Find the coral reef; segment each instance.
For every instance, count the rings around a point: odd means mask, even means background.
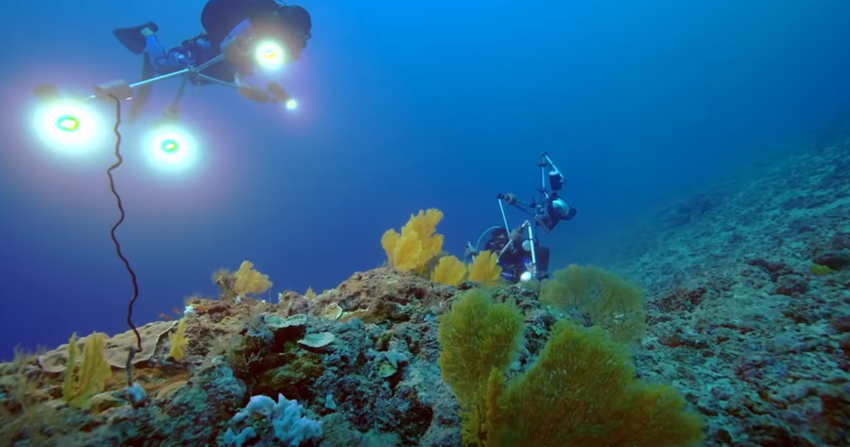
[[[757,165],[749,173],[667,206],[621,237],[606,256],[597,261],[625,277],[639,279],[647,294],[648,333],[637,353],[638,370],[641,376],[687,389],[687,397],[708,419],[706,446],[743,446],[811,447],[850,445],[850,308],[850,181],[850,131],[792,153],[783,155],[783,160]]]
[[[527,285],[497,285],[487,292],[493,304],[511,312],[475,322],[473,334],[506,327],[500,339],[453,338],[444,323],[457,320],[449,314],[463,298],[482,293],[470,282],[457,281],[463,269],[451,260],[437,271],[436,211],[413,216],[405,242],[405,229],[382,240],[392,266],[355,273],[336,288],[308,296],[285,290],[275,304],[249,298],[271,288],[271,281],[246,262],[236,274],[220,270],[213,277],[223,291],[219,300],[191,299],[182,321],[153,322],[142,327],[143,349],[128,363],[126,352],[136,342],[132,334],[93,334],[54,349],[0,364],[0,446],[274,446],[462,446],[493,432],[499,436],[491,445],[557,442],[584,447],[582,433],[557,428],[593,415],[578,391],[609,387],[611,400],[592,408],[597,414],[620,424],[610,445],[667,445],[662,431],[638,431],[676,420],[681,443],[694,442],[697,420],[670,416],[700,414],[705,446],[780,447],[846,446],[850,437],[850,186],[850,139],[841,139],[761,168],[757,174],[668,207],[627,234],[602,266],[635,284],[594,268],[573,267],[542,283],[542,293]],[[546,425],[553,439],[540,440],[527,404],[545,394],[550,412],[581,413]],[[136,405],[128,403],[128,372],[147,396]],[[560,382],[546,381],[558,371],[573,371]],[[483,357],[497,345],[504,347],[495,359]]]
[[[178,322],[156,322],[141,328],[147,339],[133,366],[133,379],[147,395],[145,405],[131,406],[124,391],[126,370],[116,357],[133,342],[126,334],[89,336],[102,342],[104,362],[111,369],[104,391],[92,396],[86,412],[62,403],[61,385],[68,345],[35,357],[24,357],[0,366],[0,435],[1,445],[29,446],[126,445],[279,445],[282,439],[298,440],[295,445],[335,446],[370,445],[444,446],[461,445],[461,424],[458,400],[441,378],[438,322],[460,295],[480,291],[467,282],[455,288],[434,283],[423,277],[386,267],[355,274],[337,287],[309,299],[292,292],[282,293],[278,304],[254,300],[190,300],[191,313]],[[515,368],[527,368],[537,358],[560,311],[540,304],[535,292],[516,286],[498,286],[491,295],[515,308],[517,322],[527,321],[525,346],[511,354]],[[47,415],[41,420],[31,416],[36,412]]]

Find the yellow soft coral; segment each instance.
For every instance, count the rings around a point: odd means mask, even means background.
[[[578,312],[583,322],[588,321],[595,326],[602,326],[616,341],[629,342],[638,340],[644,335],[646,328],[646,315],[643,309],[643,291],[639,286],[627,281],[615,274],[595,266],[579,266],[574,264],[554,272],[552,280],[543,282],[540,294],[540,301],[558,308],[567,313]]]
[[[404,227],[400,237],[393,250],[394,267],[400,271],[407,272],[418,269],[423,263],[423,246],[421,238],[417,232],[407,227]]]
[[[454,256],[442,256],[437,265],[432,272],[431,277],[432,281],[451,286],[456,286],[462,282],[466,274],[467,270],[466,265]]]
[[[185,327],[186,321],[185,317],[179,320],[177,328],[175,332],[169,334],[170,347],[169,356],[179,362],[184,356],[184,348],[188,345],[188,341],[185,336]]]
[[[600,446],[615,447],[649,446],[662,447],[701,445],[703,421],[699,414],[685,411],[686,403],[681,394],[670,386],[649,383],[635,378],[636,374],[624,346],[611,340],[600,328],[582,328],[568,320],[562,320],[555,325],[549,340],[538,358],[525,373],[506,383],[503,373],[491,374],[488,392],[499,394],[489,397],[498,405],[488,413],[488,447],[513,447],[519,445],[546,445],[570,447]]]
[[[469,266],[469,281],[488,287],[495,285],[501,275],[502,269],[497,263],[498,256],[495,252],[485,251],[481,252]]]
[[[442,212],[437,209],[433,208],[425,211],[420,210],[416,216],[411,215],[410,219],[402,230],[402,237],[404,234],[404,228],[409,228],[417,233],[422,244],[422,252],[423,264],[441,253],[443,242],[443,235],[436,234],[436,227],[444,216]]]
[[[70,406],[78,408],[87,408],[91,397],[104,389],[107,380],[111,375],[111,367],[105,359],[103,354],[104,346],[104,339],[94,333],[87,338],[82,351],[82,359],[78,366],[76,363],[78,354],[76,334],[73,334],[69,341],[68,348],[68,364],[64,373],[63,392],[63,400]]]
[[[401,235],[393,229],[388,229],[383,235],[381,241],[382,247],[387,255],[388,261],[389,266],[395,266],[395,248],[398,242],[401,237]]]
[[[409,220],[402,229],[401,234],[392,229],[385,231],[380,242],[387,255],[388,263],[400,271],[407,272],[423,269],[429,261],[441,252],[443,241],[443,236],[435,233],[437,224],[443,219],[443,212],[432,208],[425,211],[420,210],[417,215],[411,215]]]
[[[537,359],[522,373],[507,374],[521,347],[524,328],[522,313],[513,305],[497,303],[480,291],[473,290],[463,295],[440,320],[438,339],[441,346],[439,361],[443,379],[456,395],[461,408],[462,441],[465,446],[494,447],[535,446],[580,447],[596,446],[621,447],[647,446],[664,447],[696,445],[702,441],[702,419],[697,413],[686,412],[684,398],[672,387],[648,383],[637,378],[626,348],[608,337],[600,328],[581,328],[567,319],[556,323],[548,341]]]
[[[495,304],[490,296],[481,289],[472,289],[464,294],[440,320],[438,338],[441,348],[439,360],[443,381],[450,386],[457,397],[461,410],[463,445],[487,445],[480,442],[487,437],[487,420],[488,406],[486,400],[487,380],[491,370],[505,371],[516,358],[522,341],[523,317],[514,305],[501,303]]]
[[[239,269],[234,275],[235,281],[233,287],[233,292],[237,295],[243,297],[248,297],[255,294],[264,293],[272,287],[272,282],[269,281],[268,276],[261,273],[253,269],[253,263],[247,260],[242,262]]]

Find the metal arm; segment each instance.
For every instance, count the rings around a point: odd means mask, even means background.
[[[548,186],[551,192],[559,192],[563,187],[564,177],[560,171],[552,161],[547,152],[542,152],[538,164],[540,168],[541,182],[540,190],[545,200],[550,194],[547,190],[547,177],[548,179]]]
[[[503,198],[501,194],[500,194],[498,198],[498,203],[503,221],[503,224],[505,229],[509,234],[511,230],[507,221],[506,215],[503,203]]]
[[[218,79],[201,73],[204,70],[215,64],[219,63],[225,60],[224,54],[220,54],[204,63],[196,67],[189,67],[170,73],[154,77],[129,84],[123,80],[116,80],[94,86],[94,94],[89,96],[88,99],[97,99],[110,100],[112,96],[126,100],[132,99],[133,90],[143,86],[158,83],[165,80],[176,77],[181,76],[186,80],[190,81],[194,78],[204,79],[210,82],[214,82],[228,87],[237,88],[235,84],[225,82]]]
[[[525,223],[527,227],[528,237],[529,242],[530,240],[531,247],[532,269],[532,273],[536,278],[537,274],[537,265],[536,250],[534,242],[534,238],[533,227],[527,220]]]

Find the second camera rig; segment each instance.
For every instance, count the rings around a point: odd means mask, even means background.
[[[533,197],[530,202],[523,202],[517,199],[516,195],[509,193],[499,193],[497,197],[504,228],[511,239],[522,237],[522,232],[527,232],[527,238],[528,244],[522,244],[531,255],[533,274],[536,275],[536,266],[537,262],[534,244],[535,236],[531,221],[545,233],[549,233],[562,221],[570,221],[576,214],[576,209],[571,207],[558,193],[563,189],[565,178],[552,161],[547,152],[542,152],[537,163],[540,173],[540,183],[538,188],[539,202]],[[527,220],[519,227],[514,232],[508,222],[505,209],[505,204],[509,205],[530,216],[532,220]],[[481,241],[486,234],[500,227],[490,227],[479,238],[475,246],[467,244],[467,254],[477,254],[480,249]],[[509,243],[504,246],[499,254],[500,258],[513,244]]]
[[[551,232],[559,222],[571,220],[576,214],[576,210],[569,205],[564,199],[559,196],[559,192],[563,189],[565,178],[545,151],[540,156],[537,165],[540,171],[540,184],[538,190],[540,197],[539,204],[534,198],[529,202],[518,201],[516,195],[509,193],[501,193],[497,195],[499,205],[504,225],[507,231],[510,232],[506,216],[504,204],[510,205],[531,216],[536,226],[541,228],[546,233]]]

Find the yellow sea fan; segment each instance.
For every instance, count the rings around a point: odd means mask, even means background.
[[[409,221],[403,226],[400,234],[392,229],[386,231],[383,235],[381,241],[382,246],[387,256],[389,265],[403,272],[417,271],[422,274],[420,270],[427,266],[428,262],[441,253],[443,242],[443,236],[435,233],[437,224],[443,219],[443,212],[433,208],[426,211],[420,210],[418,214],[410,216]]]
[[[395,247],[398,241],[401,237],[401,235],[393,229],[388,229],[383,235],[381,240],[381,244],[388,258],[388,263],[390,266],[394,265],[394,259],[393,255]]]
[[[433,208],[424,211],[420,210],[417,215],[412,215],[404,228],[408,228],[417,232],[423,245],[423,264],[441,252],[443,241],[443,235],[435,234],[437,226],[444,216],[440,210]]]
[[[596,266],[581,266],[573,264],[564,269],[554,271],[551,281],[543,282],[539,296],[541,303],[554,306],[569,314],[574,310],[593,326],[601,326],[618,342],[632,342],[642,338],[646,330],[646,314],[643,308],[643,291],[641,287],[620,277],[613,273]]]
[[[272,283],[267,276],[253,269],[253,263],[247,260],[242,262],[238,271],[234,274],[235,280],[233,290],[238,296],[247,297],[254,294],[264,293],[272,287]]]
[[[438,263],[432,272],[431,277],[432,281],[451,286],[456,286],[462,282],[467,271],[466,265],[454,256],[445,256],[440,258]]]
[[[176,332],[170,333],[168,338],[170,343],[169,356],[179,362],[184,356],[184,348],[189,344],[184,334],[186,321],[185,316],[179,320],[177,327]]]
[[[400,271],[407,272],[417,269],[422,263],[422,243],[417,232],[407,227],[403,227],[401,236],[395,245],[393,252],[394,267]]]
[[[495,285],[500,277],[502,271],[501,267],[497,265],[498,254],[486,250],[481,252],[469,266],[469,281],[477,283],[487,287]]]
[[[103,354],[105,342],[99,335],[93,333],[87,338],[82,351],[82,360],[78,365],[76,361],[79,354],[77,346],[76,334],[73,334],[69,341],[68,348],[68,365],[64,373],[63,392],[63,400],[70,406],[77,408],[87,408],[92,396],[104,390],[107,381],[111,375],[111,368]]]

